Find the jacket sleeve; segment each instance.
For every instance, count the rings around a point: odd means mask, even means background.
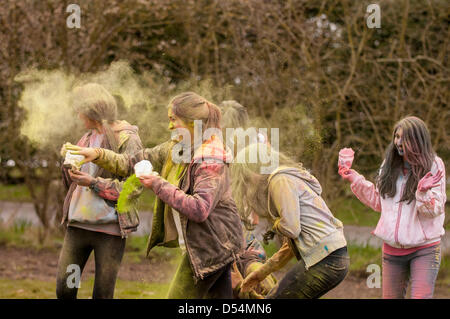
[[[170,141],[151,148],[142,149],[133,154],[119,154],[107,149],[98,148],[99,155],[97,159],[92,162],[118,176],[129,176],[133,174],[134,169],[134,165],[142,160],[149,160],[154,168],[155,171],[160,172],[162,168],[162,165],[166,158]]]
[[[263,266],[256,270],[260,275],[260,276],[265,278],[270,274],[283,268],[294,256],[294,254],[289,246],[288,241],[284,239],[284,242],[280,249],[275,253],[265,262]]]
[[[381,213],[381,198],[378,190],[375,185],[371,182],[366,180],[364,176],[360,175],[352,182],[351,186],[351,190],[362,203],[376,211]]]
[[[72,182],[68,173],[68,169],[63,166],[61,161],[61,168],[62,178],[63,184],[67,192],[69,189],[69,188],[72,183]]]
[[[123,186],[123,182],[117,179],[109,178],[105,178],[97,177],[94,185],[92,188],[96,194],[105,199],[111,201],[117,201]],[[131,156],[136,153],[142,150],[142,144],[139,136],[135,135],[131,135],[122,149],[122,153],[116,155],[122,155]]]
[[[173,208],[191,220],[198,223],[203,222],[207,219],[209,215],[214,209],[221,197],[223,190],[225,168],[225,164],[221,163],[213,163],[201,162],[194,170],[193,190],[192,195],[187,194],[161,177],[158,177],[152,185],[152,189],[159,198]]]
[[[441,159],[437,159],[435,169],[431,169],[433,174],[437,173],[438,169],[442,171],[443,175],[439,182],[439,185],[424,192],[420,192],[419,190],[416,190],[416,206],[418,214],[428,218],[433,218],[445,213],[446,194],[446,190],[445,167]]]
[[[298,238],[301,232],[300,217],[300,210],[299,197],[300,195],[294,182],[290,179],[282,174],[277,174],[271,181],[269,185],[269,191],[270,197],[279,215],[275,220],[273,227],[274,231],[284,236],[291,238]]]

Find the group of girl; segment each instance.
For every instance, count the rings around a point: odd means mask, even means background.
[[[127,234],[136,230],[140,221],[134,207],[124,214],[115,212],[115,206],[125,179],[133,174],[134,165],[142,160],[149,160],[153,166],[154,172],[139,179],[142,186],[152,190],[156,196],[151,233],[146,254],[156,245],[181,248],[183,256],[169,289],[168,298],[230,298],[234,297],[279,298],[318,298],[341,283],[348,271],[350,261],[341,221],[334,217],[321,195],[322,189],[317,179],[299,163],[274,150],[263,136],[239,150],[227,147],[219,136],[213,135],[203,139],[201,145],[194,145],[192,137],[189,147],[180,149],[174,146],[184,141],[180,130],[186,130],[194,136],[194,121],[201,121],[203,130],[224,128],[222,114],[234,113],[245,121],[247,117],[245,109],[237,103],[223,103],[222,108],[193,92],[186,92],[173,97],[167,107],[171,140],[151,148],[143,148],[136,127],[117,119],[115,99],[99,84],[89,83],[74,90],[74,104],[88,131],[75,146],[64,145],[62,152],[70,151],[85,158],[80,170],[63,169],[64,182],[68,190],[64,207],[63,223],[67,229],[58,265],[57,298],[76,298],[77,288],[67,286],[69,264],[77,264],[82,270],[91,252],[95,251],[95,278],[93,298],[112,298]],[[442,160],[433,152],[428,131],[423,121],[415,117],[408,117],[395,124],[392,139],[374,185],[352,169],[340,167],[338,173],[351,183],[351,188],[358,199],[382,214],[374,234],[383,239],[383,298],[403,298],[410,278],[413,298],[431,298],[440,263],[440,238],[443,234],[445,195],[445,170]],[[266,261],[263,249],[245,228],[259,224],[263,219],[267,226],[265,237],[276,234],[281,240],[281,248]],[[261,174],[262,161],[232,162],[233,157],[248,159],[262,148],[279,158],[279,165],[269,174]],[[277,281],[272,274],[281,269],[295,256],[296,263]],[[174,152],[190,152],[190,162],[181,162],[174,159]]]

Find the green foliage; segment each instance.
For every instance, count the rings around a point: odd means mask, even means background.
[[[352,245],[347,246],[350,259],[350,272],[361,275],[361,276],[365,276],[366,272],[367,266],[371,264],[377,264],[381,266],[381,262],[382,262],[381,258],[382,254],[381,248],[376,248],[369,246],[364,247],[360,246]]]
[[[29,190],[24,184],[18,184],[10,185],[0,184],[0,201],[28,202],[32,201]]]
[[[333,201],[331,201],[329,206],[334,216],[343,222],[344,226],[347,225],[370,226],[375,227],[377,224],[380,217],[380,213],[374,211],[363,204],[354,196],[341,196],[343,197],[337,198]]]

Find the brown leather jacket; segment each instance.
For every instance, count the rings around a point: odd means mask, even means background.
[[[161,177],[151,186],[157,197],[175,209],[179,212],[187,251],[193,273],[197,279],[201,279],[216,271],[235,260],[243,252],[244,242],[242,227],[235,203],[231,195],[230,173],[223,149],[213,142],[202,144],[203,154],[199,156],[195,155],[188,167],[186,173],[180,181],[179,187],[174,186]],[[99,158],[93,162],[117,175],[127,176],[132,174],[134,165],[145,158],[151,162],[155,171],[161,171],[175,142],[170,141],[149,149],[145,149],[132,156],[124,154],[117,154],[108,150],[101,149]],[[164,233],[164,210],[154,211],[152,230],[148,246],[147,254],[156,245],[166,245]],[[222,149],[223,153],[217,151]]]

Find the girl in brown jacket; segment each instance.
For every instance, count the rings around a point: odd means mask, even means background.
[[[195,93],[187,92],[174,97],[168,106],[169,128],[172,133],[172,140],[150,149],[145,149],[132,156],[117,154],[108,150],[73,147],[76,153],[86,156],[86,161],[91,161],[115,174],[126,176],[132,175],[134,165],[141,160],[147,159],[152,163],[154,170],[161,174],[143,176],[140,181],[144,186],[153,190],[157,196],[148,251],[157,244],[170,247],[179,246],[185,253],[169,290],[168,298],[232,298],[231,277],[230,272],[232,263],[242,251],[244,242],[240,219],[233,199],[232,199],[228,164],[231,160],[222,142],[220,127],[220,111],[217,106]],[[194,143],[194,124],[196,120],[202,122],[201,143]]]

